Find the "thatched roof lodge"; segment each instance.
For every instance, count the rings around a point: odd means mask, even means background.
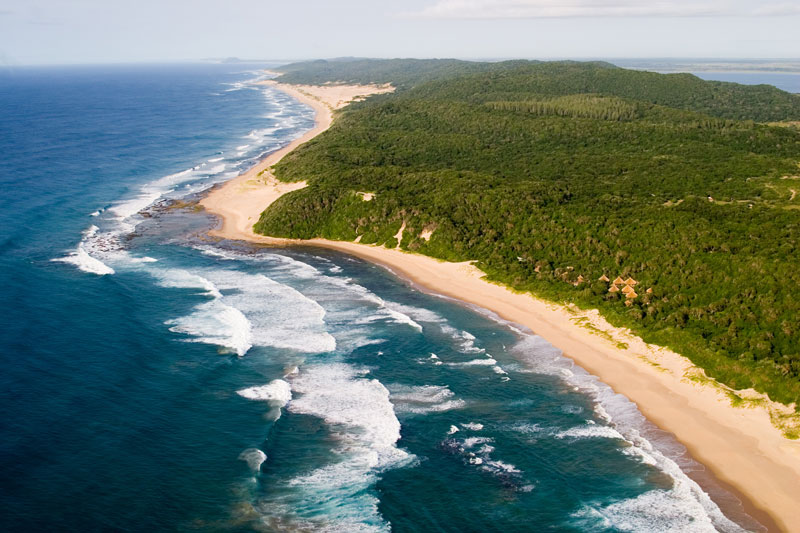
[[[638,295],[632,288],[630,291],[626,293],[626,298],[629,299],[634,299],[638,297]]]
[[[609,278],[604,274],[599,278],[598,277],[598,281],[605,282],[609,282]]]
[[[624,284],[624,281],[621,277],[617,276],[613,282],[614,285],[620,285]]]
[[[634,290],[631,286],[627,285],[624,285],[622,289],[622,293],[627,295],[628,294],[631,292],[635,291]]]
[[[623,282],[627,285],[630,286],[634,286],[638,284],[638,282],[631,277],[630,276]]]
[[[611,293],[616,293],[620,290],[616,285],[612,284],[609,289],[608,292]]]

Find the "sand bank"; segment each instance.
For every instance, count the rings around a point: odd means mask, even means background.
[[[331,96],[333,87],[305,88],[277,85],[281,89],[314,107],[317,112],[317,123],[313,129],[285,148],[271,155],[252,170],[213,191],[200,203],[209,211],[220,216],[223,225],[211,234],[221,238],[276,245],[297,244],[315,245],[342,251],[385,266],[422,287],[493,311],[503,318],[526,326],[561,350],[578,364],[636,403],[644,415],[655,424],[671,433],[723,482],[745,496],[745,508],[763,523],[773,527],[772,518],[783,531],[800,531],[800,442],[787,440],[771,421],[771,417],[787,410],[782,406],[761,400],[749,403],[747,408],[732,407],[729,390],[709,380],[685,358],[667,349],[647,344],[627,331],[610,325],[595,311],[585,311],[553,304],[484,280],[482,272],[468,263],[450,263],[398,250],[355,243],[322,240],[298,241],[265,237],[253,233],[252,228],[262,211],[284,193],[303,187],[304,183],[280,184],[267,173],[258,175],[294,148],[327,128],[332,120],[332,109],[346,97],[386,89],[365,87]],[[755,397],[753,393],[743,392],[740,396]]]

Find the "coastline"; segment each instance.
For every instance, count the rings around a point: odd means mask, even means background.
[[[582,311],[547,302],[484,280],[482,272],[468,263],[448,263],[426,256],[364,244],[316,239],[305,241],[271,238],[255,234],[251,229],[261,212],[283,194],[304,187],[306,183],[280,183],[267,170],[293,149],[327,129],[333,120],[333,110],[346,104],[345,98],[386,91],[386,88],[348,86],[353,90],[344,95],[326,88],[330,94],[315,94],[298,87],[266,82],[313,107],[316,113],[315,127],[282,149],[270,155],[244,174],[211,191],[200,203],[208,211],[220,217],[223,225],[209,234],[222,239],[241,240],[270,245],[313,245],[344,252],[384,266],[422,288],[491,310],[506,320],[525,325],[559,349],[576,363],[637,404],[641,412],[657,426],[671,433],[727,487],[742,495],[744,510],[771,530],[800,531],[800,509],[792,495],[800,494],[800,442],[787,440],[772,423],[767,409],[761,406],[746,408],[733,408],[724,388],[709,385],[686,358],[663,348],[648,345],[625,330],[611,326],[595,311]]]

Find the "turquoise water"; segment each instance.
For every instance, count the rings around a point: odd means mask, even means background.
[[[645,421],[635,406],[571,363],[541,337],[482,311],[421,291],[379,267],[348,256],[314,248],[268,249],[208,240],[204,233],[215,222],[201,213],[166,209],[168,199],[188,198],[252,165],[261,155],[286,144],[313,124],[312,111],[274,90],[251,83],[262,75],[236,66],[180,65],[17,70],[0,76],[0,182],[0,263],[2,267],[0,465],[0,528],[5,531],[558,531],[730,531],[759,528],[730,495],[715,486],[677,442]]]

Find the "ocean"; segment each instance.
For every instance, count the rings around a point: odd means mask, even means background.
[[[0,73],[0,294],[0,396],[0,528],[4,531],[455,531],[721,531],[764,530],[672,437],[646,421],[633,404],[575,365],[542,337],[480,309],[422,291],[383,268],[343,254],[315,248],[268,248],[210,240],[205,233],[216,220],[181,203],[234,176],[313,126],[313,111],[282,93],[254,82],[265,77],[259,66],[196,64],[14,69]]]

